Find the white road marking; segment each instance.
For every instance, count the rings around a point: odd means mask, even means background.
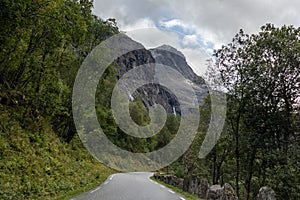
[[[100,187],[99,187],[95,189],[90,192],[91,193],[93,193],[98,190],[102,188]]]
[[[151,182],[156,184],[158,183],[154,181],[150,179],[149,179]]]
[[[111,181],[113,179],[114,175],[111,175],[109,179]]]
[[[167,190],[171,193],[174,194],[175,192],[171,190]]]
[[[166,187],[160,184],[155,181],[154,181],[151,179],[149,179],[150,181],[158,185],[162,188],[169,190],[167,191],[173,194],[175,194],[175,192],[173,190],[169,189]],[[179,200],[186,200],[186,199],[182,197],[178,197],[181,199]]]
[[[113,179],[114,175],[112,175],[109,177],[109,181],[104,182],[104,185],[108,184],[110,180],[111,181]],[[95,189],[90,192],[91,193],[93,193],[98,190],[102,188],[100,187],[99,187]]]
[[[158,183],[150,179],[151,182],[157,184],[158,184]]]

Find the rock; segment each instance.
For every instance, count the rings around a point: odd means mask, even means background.
[[[257,196],[257,200],[276,200],[275,195],[276,197],[275,191],[268,187],[262,187],[262,189],[261,187]]]
[[[188,192],[192,194],[197,194],[198,192],[198,178],[195,176],[191,176],[193,177],[189,178]]]
[[[123,82],[124,85],[119,86],[128,96],[131,102],[135,99],[140,98],[148,111],[152,105],[160,104],[166,111],[169,114],[181,115],[182,107],[179,102],[177,96],[168,88],[156,83],[156,79],[158,76],[156,72],[155,64],[160,64],[173,69],[182,75],[183,78],[177,80],[177,77],[169,76],[164,77],[170,86],[185,85],[189,83],[193,89],[197,97],[200,106],[204,101],[203,99],[207,96],[208,89],[203,78],[195,74],[192,69],[188,64],[184,55],[173,47],[165,45],[153,49],[147,50],[139,43],[124,35],[118,42],[131,48],[127,49],[137,49],[126,53],[126,49],[124,49],[124,54],[115,60],[117,74],[115,78],[119,79],[132,69],[143,66],[142,70],[138,70],[138,77],[134,76],[136,80],[143,80],[148,83],[150,83],[137,88],[133,93],[127,88],[135,88],[135,84],[134,81],[127,82]],[[187,90],[177,90],[182,93],[189,91]],[[182,104],[189,103],[189,101],[180,103]],[[177,82],[182,82],[181,84]]]
[[[237,196],[236,195],[234,190],[230,184],[226,183],[225,184],[223,187],[223,189],[222,200],[238,200]]]
[[[187,79],[191,80],[192,81],[197,78],[197,76],[193,71],[191,67],[188,64],[184,55],[176,49],[168,45],[163,45],[154,49],[150,49],[150,51],[152,55],[156,62],[171,67],[177,71],[181,74]]]
[[[200,180],[200,182],[198,188],[198,196],[201,198],[205,198],[206,196],[206,194],[209,188],[209,185],[207,179],[203,178]]]
[[[223,192],[223,190],[220,185],[213,185],[211,186],[210,186],[207,192],[206,197],[207,200],[222,200]]]
[[[212,185],[210,188],[207,179],[203,178],[199,181],[199,179],[195,176],[193,176],[189,178],[182,179],[175,176],[169,175],[163,175],[155,174],[154,177],[159,180],[170,185],[177,187],[191,194],[195,194],[199,196],[201,198],[205,198],[208,200],[238,200],[234,190],[230,184],[224,183],[226,184],[222,187],[219,185]],[[275,199],[275,194],[273,190],[272,189],[274,198],[267,198],[257,199],[260,200],[271,200]],[[263,188],[259,191],[263,193],[263,197],[266,196],[264,192]]]
[[[184,178],[183,185],[183,191],[187,191],[186,192],[188,191],[189,183],[189,179],[188,178]]]
[[[170,185],[175,186],[179,185],[178,184],[178,178],[174,176],[171,176],[170,179]]]
[[[181,189],[183,189],[184,181],[184,179],[176,177],[176,176],[169,175],[163,176],[165,175],[154,174],[154,178],[170,185],[177,187]]]
[[[178,178],[178,182],[177,187],[183,190],[184,179],[180,178]]]

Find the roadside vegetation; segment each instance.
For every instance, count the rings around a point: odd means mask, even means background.
[[[64,199],[95,186],[105,180],[108,175],[115,172],[101,164],[86,151],[76,133],[73,122],[71,108],[71,95],[72,87],[77,71],[86,55],[98,44],[109,36],[119,32],[113,20],[102,20],[91,14],[92,1],[82,1],[60,0],[48,1],[44,0],[36,1],[19,0],[13,1],[5,0],[0,3],[1,8],[0,45],[0,189],[0,199],[51,199],[60,198]]]
[[[201,108],[201,120],[198,134],[191,147],[180,159],[164,170],[179,177],[199,176],[207,178],[211,184],[220,184],[229,183],[234,187],[240,199],[254,199],[262,186],[268,186],[274,189],[277,199],[299,199],[300,189],[300,167],[300,134],[299,130],[300,124],[300,59],[300,28],[289,26],[276,27],[271,24],[265,24],[259,33],[251,35],[246,34],[241,30],[233,39],[231,43],[215,51],[216,64],[212,65],[207,75],[214,85],[216,71],[214,67],[218,69],[224,85],[221,91],[226,92],[227,98],[227,119],[223,132],[215,147],[205,159],[198,159],[198,153],[210,122],[210,108],[211,104],[209,95]]]
[[[40,0],[36,1],[20,0],[1,0],[0,5],[1,9],[0,44],[0,199],[45,199],[66,198],[99,184],[115,171],[102,165],[87,152],[77,135],[72,116],[72,106],[71,97],[73,84],[78,70],[86,56],[102,41],[119,32],[115,19],[102,20],[91,13],[93,2],[88,0]],[[199,176],[207,178],[211,184],[219,184],[230,183],[235,189],[240,199],[254,199],[260,187],[267,185],[275,190],[278,199],[300,199],[300,119],[299,115],[300,61],[300,29],[292,26],[276,27],[267,23],[258,34],[248,35],[241,30],[233,39],[231,43],[215,51],[214,56],[224,84],[222,90],[227,96],[227,119],[225,128],[219,141],[210,154],[203,160],[198,159],[198,152],[209,124],[210,114],[210,96],[201,107],[201,119],[197,136],[189,150],[178,160],[163,170],[179,177]],[[180,120],[179,116],[169,115],[166,124],[160,133],[149,139],[139,139],[131,137],[120,130],[115,123],[109,106],[112,89],[117,80],[117,74],[113,62],[106,72],[97,89],[96,109],[99,121],[109,139],[121,148],[134,152],[149,152],[165,146],[176,134]],[[130,113],[136,123],[142,125],[149,123],[149,116],[141,100],[137,99],[130,104]],[[208,76],[214,77],[213,66]]]

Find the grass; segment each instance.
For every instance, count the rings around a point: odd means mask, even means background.
[[[45,119],[38,124],[38,129],[33,132],[34,128],[29,127],[25,129],[19,125],[17,120],[9,113],[17,113],[15,112],[6,112],[0,109],[0,199],[39,199],[43,200],[58,199],[68,199],[92,188],[102,183],[111,174],[116,173],[116,171],[105,166],[91,156],[87,150],[83,146],[77,134],[70,143],[66,143],[60,140]]]
[[[180,194],[186,198],[186,199],[191,200],[204,200],[202,199],[197,196],[184,191],[183,190],[171,185],[165,183],[156,179],[153,177],[151,177],[151,179],[159,183],[160,184],[165,186],[177,193]]]
[[[76,190],[71,191],[64,194],[55,199],[56,200],[66,200],[79,195],[92,189],[98,186],[103,182],[107,179],[106,178],[102,180],[94,180],[89,184],[85,186],[81,187]],[[109,173],[105,175],[108,177],[111,174]]]

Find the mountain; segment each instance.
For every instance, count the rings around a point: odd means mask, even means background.
[[[150,83],[138,88],[132,95],[128,90],[128,97],[131,101],[137,98],[141,99],[145,107],[148,109],[155,104],[159,104],[163,106],[168,113],[181,114],[180,105],[178,99],[174,93],[174,91],[179,92],[179,88],[186,87],[187,83],[193,89],[197,97],[199,106],[203,103],[203,99],[207,96],[208,90],[202,77],[196,75],[188,64],[184,55],[179,51],[173,47],[168,45],[163,45],[153,49],[147,49],[139,43],[126,36],[124,36],[118,43],[136,47],[137,50],[131,51],[118,58],[116,61],[118,74],[118,79],[122,78],[123,75],[133,69],[134,69],[138,70],[138,76],[136,79],[143,79]],[[167,72],[161,77],[169,86],[174,87],[173,93],[168,87],[155,83],[155,78],[161,74],[157,72],[156,66],[159,66],[163,65],[177,71],[182,77],[178,79],[175,75],[169,76]],[[139,70],[136,68],[143,65],[143,70]],[[127,85],[123,88],[128,88],[131,86]]]

